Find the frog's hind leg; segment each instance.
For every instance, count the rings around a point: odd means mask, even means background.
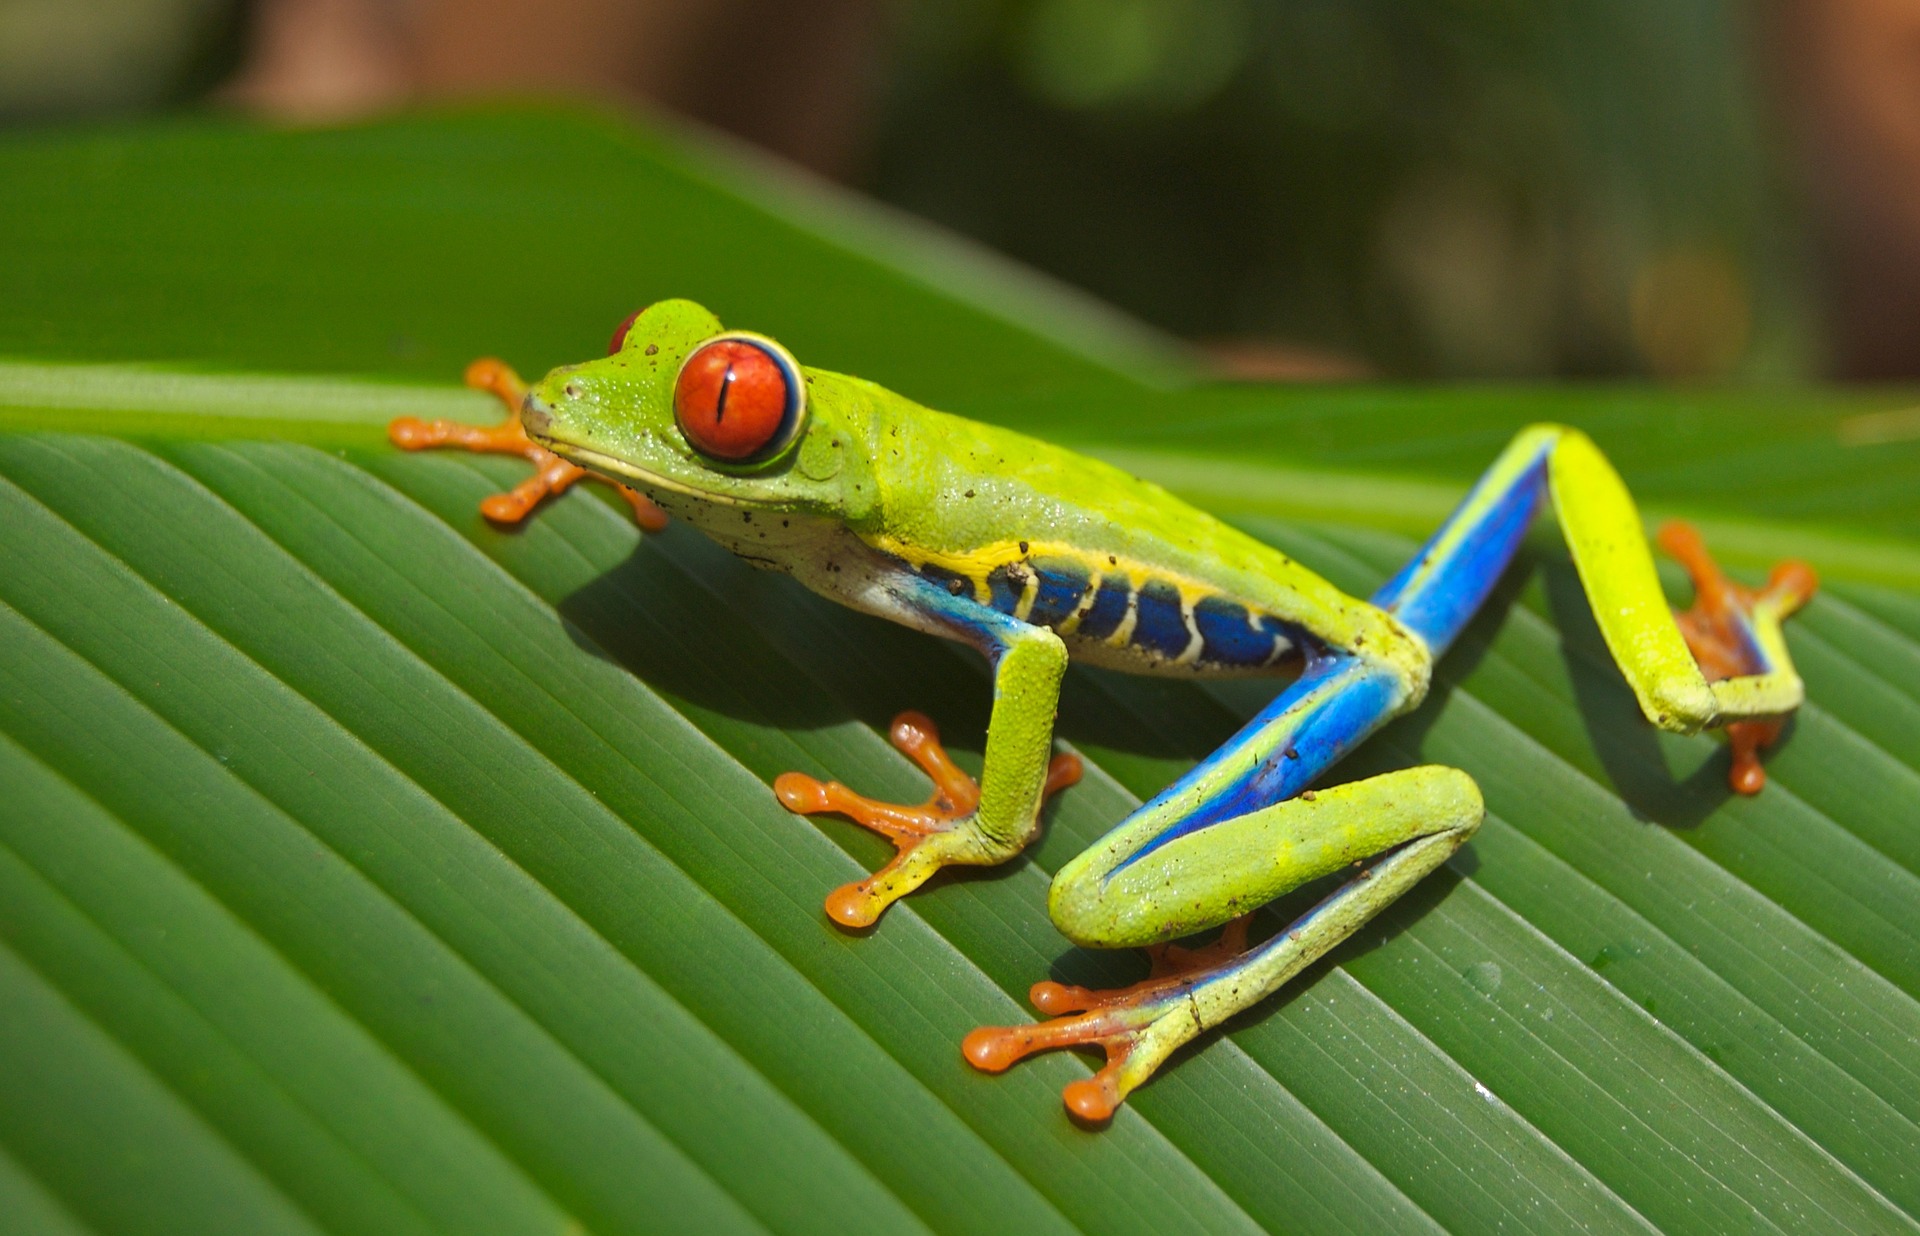
[[[1029,998],[1054,1020],[1035,1025],[976,1029],[961,1045],[974,1066],[995,1073],[1034,1052],[1066,1046],[1104,1049],[1107,1061],[1092,1078],[1069,1084],[1062,1097],[1069,1110],[1083,1121],[1102,1122],[1182,1044],[1268,997],[1447,860],[1476,831],[1484,809],[1476,786],[1459,770],[1427,765],[1318,791],[1176,839],[1109,878],[1103,899],[1125,914],[1142,898],[1203,898],[1212,904],[1250,908],[1291,888],[1344,871],[1350,879],[1268,941],[1245,948],[1245,918],[1231,920],[1219,946],[1193,954],[1156,957],[1156,974],[1140,985],[1103,993],[1049,982],[1036,983]]]
[[[854,927],[870,925],[887,904],[915,888],[944,864],[968,861],[973,841],[954,827],[977,811],[980,799],[979,783],[952,761],[941,742],[935,724],[920,712],[899,713],[888,730],[891,743],[920,767],[934,785],[928,801],[916,806],[883,802],[857,794],[839,782],[824,782],[796,771],[780,775],[773,784],[779,802],[797,814],[839,814],[889,839],[897,849],[895,857],[871,877],[842,886],[826,898],[825,909],[837,922]],[[1072,754],[1059,754],[1049,761],[1043,791],[1044,798],[1078,782],[1082,772],[1081,760]]]
[[[1093,1079],[1070,1086],[1063,1097],[1081,1119],[1102,1120],[1176,1048],[1206,1028],[1263,999],[1446,860],[1478,827],[1483,810],[1477,787],[1463,772],[1435,767],[1410,769],[1331,789],[1309,790],[1317,777],[1387,720],[1419,703],[1432,661],[1409,664],[1329,650],[1231,741],[1059,871],[1049,905],[1056,925],[1076,943],[1100,947],[1151,945],[1223,923],[1299,886],[1357,864],[1354,876],[1285,931],[1196,972],[1154,978],[1121,992],[1095,993],[1041,982],[1031,996],[1044,1013],[1073,1014],[1039,1026],[981,1029],[965,1040],[964,1052],[977,1067],[998,1072],[1031,1052],[1066,1046],[1103,1047],[1109,1060]],[[1554,433],[1522,434],[1418,556],[1373,598],[1414,639],[1406,643],[1417,656],[1439,656],[1492,591],[1545,497]]]
[[[492,394],[508,408],[506,420],[495,426],[475,426],[443,419],[424,421],[411,417],[397,418],[388,425],[388,437],[397,446],[408,451],[449,447],[477,452],[516,455],[535,465],[535,473],[506,493],[492,495],[481,502],[482,515],[499,524],[515,524],[524,519],[545,497],[562,493],[584,476],[604,480],[536,445],[525,433],[519,415],[528,387],[512,368],[497,359],[485,358],[473,362],[464,374],[466,385]],[[629,503],[637,523],[647,531],[662,531],[669,519],[648,497],[626,486],[607,480]]]
[[[1730,782],[1736,792],[1754,794],[1765,784],[1756,749],[1772,741],[1804,695],[1781,632],[1784,620],[1811,597],[1816,583],[1812,570],[1798,561],[1781,563],[1764,589],[1750,590],[1724,579],[1691,528],[1670,524],[1658,543],[1685,565],[1695,580],[1695,608],[1675,618],[1663,594],[1635,504],[1617,473],[1586,435],[1565,426],[1542,424],[1523,429],[1417,557],[1372,599],[1427,642],[1436,656],[1459,634],[1512,556],[1527,525],[1548,494],[1608,650],[1651,724],[1678,734],[1725,726],[1735,752]]]
[[[1477,829],[1483,810],[1479,791],[1463,772],[1431,766],[1403,770],[1328,789],[1305,789],[1340,756],[1418,695],[1400,669],[1362,657],[1325,655],[1227,745],[1060,870],[1053,883],[1049,908],[1056,925],[1077,944],[1099,947],[1154,946],[1231,921],[1300,886],[1346,871],[1348,880],[1284,931],[1248,950],[1233,927],[1209,957],[1162,953],[1153,979],[1106,994],[1042,981],[1030,994],[1037,1008],[1059,1017],[1041,1025],[981,1028],[962,1047],[974,1066],[995,1072],[1034,1052],[1072,1045],[1104,1049],[1108,1061],[1093,1079],[1069,1086],[1062,1098],[1081,1120],[1102,1121],[1180,1045],[1272,993],[1446,860]]]
[[[1539,425],[1522,431],[1419,554],[1372,598],[1409,637],[1407,648],[1322,652],[1305,674],[1229,743],[1059,871],[1050,897],[1053,920],[1075,943],[1101,947],[1151,945],[1215,926],[1358,859],[1359,873],[1283,932],[1262,944],[1196,972],[1159,976],[1123,991],[1102,994],[1040,983],[1032,996],[1044,1012],[1070,1014],[1043,1025],[977,1030],[964,1047],[981,1069],[1001,1070],[1031,1052],[1065,1046],[1104,1047],[1109,1059],[1096,1077],[1067,1089],[1067,1104],[1085,1119],[1103,1119],[1181,1043],[1268,995],[1444,861],[1477,829],[1483,810],[1478,790],[1464,772],[1436,767],[1410,769],[1331,789],[1306,788],[1349,749],[1424,695],[1428,664],[1455,640],[1489,594],[1550,495],[1603,635],[1649,721],[1679,733],[1727,724],[1744,759],[1802,694],[1781,636],[1781,621],[1812,593],[1812,573],[1794,563],[1777,570],[1766,588],[1750,594],[1721,579],[1694,539],[1672,533],[1662,542],[1694,571],[1701,604],[1677,623],[1667,608],[1633,504],[1618,476],[1585,436],[1563,426]]]

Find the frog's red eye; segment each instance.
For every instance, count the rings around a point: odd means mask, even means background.
[[[717,337],[700,345],[684,362],[677,379],[674,396],[675,419],[688,442],[701,453],[723,461],[738,462],[770,458],[794,440],[800,427],[805,400],[804,382],[793,359],[777,344],[757,336],[735,334]]]
[[[608,348],[608,356],[614,355],[622,349],[629,331],[636,320],[645,312],[644,308],[634,312],[621,321],[611,337]]]

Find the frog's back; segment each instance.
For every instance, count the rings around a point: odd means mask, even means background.
[[[1298,562],[1153,485],[1098,460],[1004,429],[918,408],[875,429],[875,463],[882,515],[862,535],[869,543],[943,586],[1061,635],[1076,658],[1138,672],[1259,673],[1317,645],[1349,647],[1391,643],[1400,633],[1377,609],[1344,594]]]

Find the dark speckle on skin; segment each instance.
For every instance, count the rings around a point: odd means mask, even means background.
[[[658,344],[649,344],[643,353],[648,356],[653,356],[658,353]]]
[[[964,497],[970,499],[975,497],[975,491],[971,489],[964,492]]]
[[[1029,551],[1029,543],[1023,540],[1018,543],[1019,552],[1023,555],[1027,554]]]
[[[1113,555],[1109,555],[1109,565],[1117,565],[1117,557]]]

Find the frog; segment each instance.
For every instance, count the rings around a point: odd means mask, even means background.
[[[923,804],[887,803],[797,771],[776,778],[773,795],[794,814],[843,816],[893,842],[892,861],[826,896],[826,915],[859,933],[945,867],[1009,863],[1037,838],[1046,801],[1081,778],[1079,756],[1054,752],[1056,711],[1068,662],[1176,678],[1271,676],[1278,694],[1230,739],[1055,872],[1047,897],[1050,920],[1074,946],[1147,949],[1152,975],[1123,989],[1095,990],[1041,979],[1028,995],[1047,1021],[976,1029],[960,1043],[965,1060],[991,1074],[1041,1050],[1076,1048],[1105,1053],[1096,1071],[1065,1086],[1062,1102],[1074,1120],[1097,1128],[1180,1047],[1268,998],[1452,857],[1482,824],[1485,800],[1467,771],[1430,763],[1334,784],[1324,774],[1372,733],[1423,704],[1437,662],[1487,600],[1549,502],[1606,648],[1649,724],[1670,733],[1727,732],[1731,791],[1757,794],[1766,780],[1759,757],[1805,698],[1784,638],[1784,623],[1818,588],[1806,563],[1783,561],[1758,588],[1727,578],[1690,525],[1667,523],[1655,538],[1691,575],[1696,599],[1686,612],[1669,608],[1637,507],[1618,473],[1584,431],[1548,422],[1521,428],[1416,555],[1367,599],[1350,596],[1277,548],[1115,466],[1015,431],[930,409],[868,380],[802,364],[770,336],[729,328],[696,302],[665,299],[620,322],[604,355],[526,383],[498,360],[477,361],[466,377],[507,406],[496,427],[403,418],[388,426],[394,444],[516,453],[536,465],[533,477],[482,505],[486,518],[510,526],[583,477],[616,485],[647,532],[682,519],[756,567],[784,573],[833,602],[977,649],[991,668],[992,702],[978,779],[954,762],[931,719],[913,711],[894,718],[889,739],[934,785]],[[1331,889],[1281,929],[1250,943],[1254,912],[1306,886]],[[1219,928],[1213,944],[1179,943]]]

